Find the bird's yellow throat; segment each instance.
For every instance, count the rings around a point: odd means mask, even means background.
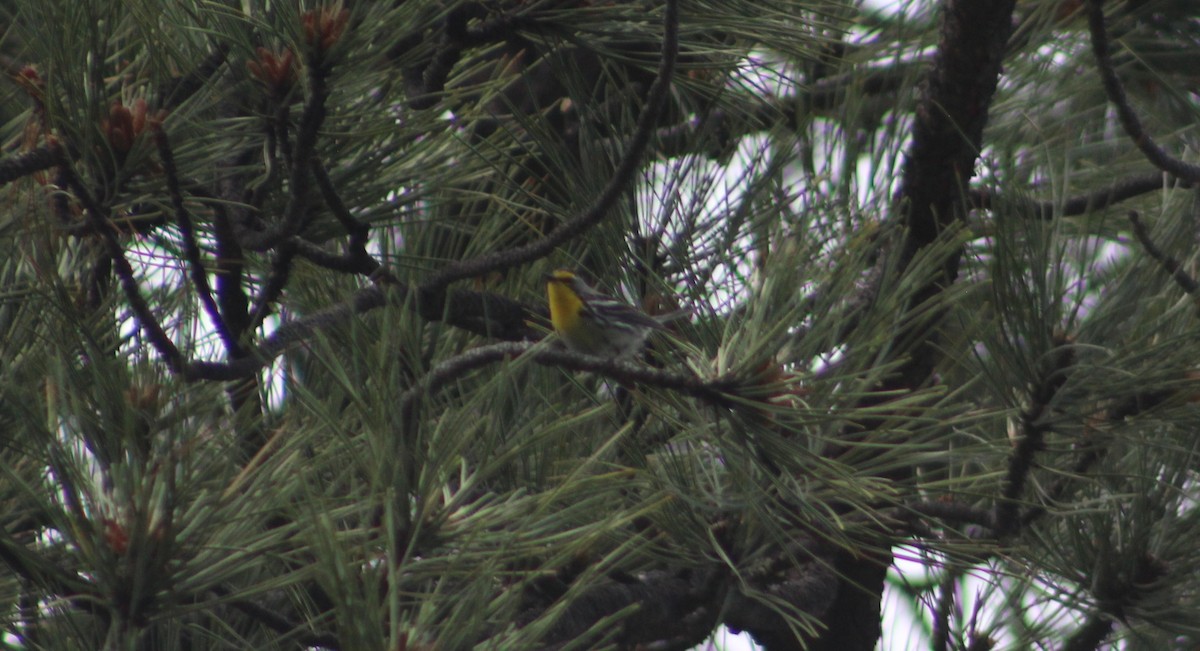
[[[570,331],[578,325],[582,303],[579,297],[567,285],[567,281],[554,278],[547,282],[548,299],[552,323],[558,332]]]

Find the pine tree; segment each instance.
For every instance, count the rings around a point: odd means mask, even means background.
[[[851,0],[524,0],[300,3],[130,0],[10,0],[2,3],[0,157],[0,620],[6,649],[690,649],[722,627],[746,632],[764,649],[987,648],[1195,648],[1200,618],[1196,562],[1197,315],[1195,61],[1200,43],[1188,1],[950,0],[873,9]],[[548,327],[543,274],[566,266],[652,314],[684,311],[634,362],[593,358],[561,348]]]

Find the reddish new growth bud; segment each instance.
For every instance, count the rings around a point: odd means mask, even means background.
[[[42,79],[35,66],[31,65],[27,65],[14,75],[17,84],[24,90],[35,100],[39,102],[43,99],[45,88],[45,80]]]
[[[129,543],[129,535],[121,524],[110,518],[104,518],[102,521],[105,541],[113,552],[118,555],[124,555],[128,549]]]
[[[338,42],[344,30],[349,18],[349,11],[338,2],[331,6],[326,6],[303,13],[302,18],[306,42],[321,52],[327,51]]]
[[[1058,5],[1055,12],[1055,19],[1061,22],[1073,16],[1083,7],[1083,0],[1062,0]]]
[[[109,117],[102,122],[102,129],[113,151],[121,155],[126,154],[131,150],[136,139],[145,129],[147,121],[147,105],[144,99],[140,98],[134,102],[132,109],[118,102],[113,103],[110,109]]]
[[[1200,389],[1195,390],[1184,390],[1183,394],[1187,401],[1191,403],[1200,403]],[[1193,370],[1185,372],[1185,377],[1188,381],[1200,383],[1200,370]]]
[[[786,370],[779,364],[772,360],[761,364],[751,371],[747,383],[751,390],[745,397],[763,404],[763,409],[749,411],[748,414],[761,426],[775,427],[783,424],[778,420],[787,410],[803,408],[804,398],[811,393],[811,389],[801,384],[799,375]]]
[[[31,99],[33,104],[30,116],[25,125],[21,145],[23,151],[32,151],[40,139],[50,139],[50,131],[47,120],[44,102],[46,87],[45,79],[41,77],[36,67],[32,65],[27,65],[11,76],[17,86],[24,90]],[[40,183],[45,183],[46,179],[43,173],[37,172],[34,177]]]
[[[139,411],[152,412],[157,411],[160,406],[160,393],[162,386],[156,383],[132,386],[125,390],[124,395],[126,400],[130,406]]]
[[[804,397],[811,393],[811,389],[801,385],[799,375],[786,370],[776,362],[767,362],[760,365],[756,370],[753,376],[759,384],[770,388],[763,401],[778,405],[783,405],[793,407],[798,405]]]
[[[294,85],[297,77],[293,52],[285,47],[282,52],[277,55],[263,47],[258,47],[256,51],[258,58],[247,61],[247,68],[251,75],[257,79],[267,87],[273,96],[278,97],[286,96]]]

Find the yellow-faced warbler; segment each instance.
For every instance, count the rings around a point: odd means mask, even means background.
[[[664,327],[660,321],[620,301],[602,294],[589,286],[571,271],[559,269],[546,276],[548,299],[552,323],[557,334],[571,350],[610,359],[628,358],[639,353],[651,330]]]

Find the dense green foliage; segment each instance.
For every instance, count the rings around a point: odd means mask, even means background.
[[[693,648],[725,624],[774,649],[971,648],[1194,648],[1200,637],[1197,489],[1200,357],[1195,261],[1199,172],[1184,160],[1197,149],[1199,32],[1188,1],[950,0],[872,10],[853,0],[409,0],[315,4],[261,0],[1,0],[0,129],[0,646],[19,649],[370,649]],[[547,337],[544,273],[573,267],[652,313],[689,309],[635,364],[572,355]],[[926,572],[886,575],[896,554],[918,561]]]

